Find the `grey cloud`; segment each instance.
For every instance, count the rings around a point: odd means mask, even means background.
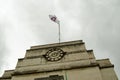
[[[5,60],[7,53],[8,49],[6,44],[6,40],[4,30],[3,28],[0,28],[0,71],[1,72],[3,71],[5,66],[3,66],[7,64],[6,58]],[[2,24],[0,24],[0,27],[4,27],[4,25]],[[0,75],[2,74],[0,73]]]
[[[73,17],[72,19],[76,18],[75,19],[79,20],[80,25],[78,26],[81,27],[82,27],[82,32],[78,32],[78,34],[81,34],[81,36],[77,35],[79,38],[84,39],[87,44],[85,45],[89,48],[87,49],[92,49],[96,52],[95,54],[97,58],[110,58],[110,59],[114,65],[115,63],[115,69],[118,75],[120,74],[119,69],[120,65],[119,62],[120,50],[119,52],[120,42],[119,44],[120,38],[120,34],[119,36],[120,28],[120,22],[119,24],[120,18],[120,1],[118,0],[109,0],[111,1],[102,0],[98,1],[100,0],[82,0],[78,1],[78,0],[76,2],[72,2],[72,6],[66,2],[67,3],[61,1],[61,8],[70,16],[68,17]],[[74,32],[73,30],[71,38],[75,38]],[[75,29],[75,26],[74,27]]]
[[[97,58],[110,58],[110,59],[115,66],[115,71],[116,69],[118,76],[120,73],[120,67],[119,62],[120,50],[119,52],[120,42],[119,44],[120,38],[119,34],[120,30],[119,28],[120,24],[119,25],[120,17],[120,1],[118,0],[108,0],[110,1],[102,0],[75,0],[77,1],[71,0],[62,0],[58,1],[54,0],[53,1],[43,0],[28,0],[30,1],[22,0],[11,0],[14,2],[11,2],[12,5],[9,9],[10,14],[4,14],[8,20],[8,22],[3,21],[4,23],[8,23],[9,24],[5,26],[9,26],[13,33],[14,39],[15,37],[20,38],[15,40],[15,42],[11,42],[12,43],[11,44],[19,45],[20,47],[33,45],[33,42],[38,45],[40,44],[47,43],[53,43],[58,41],[58,31],[57,24],[54,23],[49,20],[48,15],[56,13],[60,19],[61,23],[61,29],[62,41],[82,39],[84,40],[88,49],[93,49]],[[0,43],[1,44],[0,55],[4,58],[0,58],[0,62],[3,63],[5,58],[2,56],[4,56],[8,55],[3,51],[9,51],[9,44],[6,44],[6,42],[6,36],[8,40],[8,36],[13,35],[6,32],[4,31],[4,27],[1,27],[0,34],[1,38]],[[26,45],[21,45],[21,44],[25,44]],[[6,34],[8,35],[4,35],[4,33]],[[13,56],[12,52],[10,52]],[[0,21],[2,21],[1,18]],[[1,66],[3,65],[2,63]]]

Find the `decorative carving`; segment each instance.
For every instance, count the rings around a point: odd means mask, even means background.
[[[46,60],[51,61],[57,61],[61,59],[62,59],[65,54],[65,53],[62,49],[58,48],[51,48],[51,49],[47,51],[47,52],[44,56]]]

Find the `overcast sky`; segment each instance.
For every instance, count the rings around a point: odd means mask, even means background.
[[[30,46],[47,44],[51,43],[55,43],[58,42],[58,29],[57,24],[56,24],[49,19],[48,15],[50,14],[54,14],[59,18],[61,26],[61,38],[62,42],[74,40],[82,40],[85,42],[87,49],[93,49],[96,57],[97,59],[110,58],[110,60],[115,66],[115,70],[120,79],[120,64],[119,60],[120,56],[120,7],[120,0],[0,0],[0,53],[0,76],[2,75],[4,70],[14,69],[16,65],[18,58],[23,58],[25,54],[26,50],[30,48]]]

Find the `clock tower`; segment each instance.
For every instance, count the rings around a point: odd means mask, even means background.
[[[103,59],[97,60],[96,59],[94,55],[93,50],[87,50],[85,47],[85,43],[81,40],[76,40],[78,41],[73,41],[58,43],[43,45],[33,46],[29,49],[26,52],[26,54],[24,58],[18,59],[18,62],[15,69],[13,70],[6,70],[0,80],[118,80],[118,79],[114,70],[114,65],[112,64],[111,63],[107,57],[107,59]]]

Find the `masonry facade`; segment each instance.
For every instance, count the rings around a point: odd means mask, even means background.
[[[59,44],[59,43],[50,44],[37,46],[32,46],[28,51],[27,49],[26,54],[24,58],[18,59],[18,62],[15,69],[13,70],[6,70],[0,79],[1,80],[118,80],[118,79],[114,70],[114,65],[108,60],[110,59],[104,59],[96,60],[94,55],[93,50],[87,50],[85,47],[85,43],[81,40],[76,41],[64,42],[63,42]]]

